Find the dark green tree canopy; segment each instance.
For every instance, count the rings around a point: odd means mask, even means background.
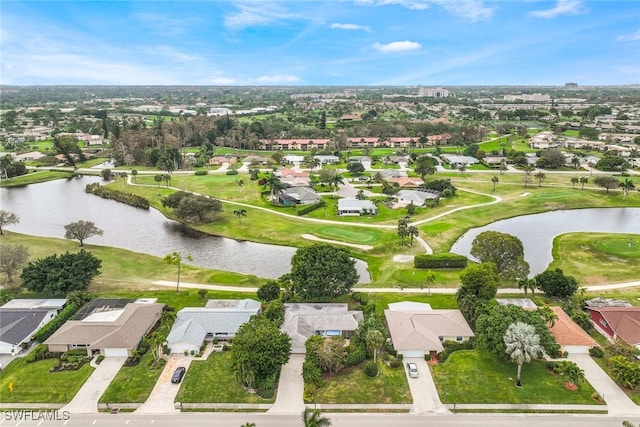
[[[235,372],[242,371],[250,371],[253,376],[255,382],[259,384],[261,380],[274,376],[275,377],[281,368],[289,359],[291,348],[291,338],[285,333],[280,331],[276,325],[263,316],[254,316],[251,320],[242,325],[234,338],[231,353],[233,368]]]
[[[566,298],[571,296],[578,290],[579,286],[577,280],[572,276],[565,276],[562,269],[557,268],[552,270],[547,270],[535,276],[538,288],[543,291],[547,295],[553,297]]]
[[[304,300],[316,302],[325,302],[349,292],[357,282],[359,277],[355,267],[355,262],[350,256],[348,251],[343,248],[337,248],[327,244],[318,244],[298,249],[292,260],[292,268],[290,277],[293,282],[294,292]]]
[[[274,300],[278,298],[280,294],[280,287],[278,283],[274,281],[269,281],[263,285],[259,288],[257,292],[257,296],[261,301],[266,302]]]
[[[536,310],[528,311],[516,305],[509,304],[507,305],[493,305],[485,312],[480,314],[476,322],[476,342],[478,347],[494,354],[499,357],[506,357],[505,351],[506,347],[503,338],[510,324],[521,322],[534,326],[536,332],[540,337],[540,343],[548,355],[555,355],[560,348],[550,333],[541,314]]]
[[[509,234],[493,231],[486,231],[479,234],[473,241],[471,251],[471,255],[484,263],[489,262],[494,264],[502,278],[511,280],[525,278],[529,273],[529,265],[524,259],[523,243],[516,237]]]
[[[54,296],[62,296],[74,291],[85,291],[93,278],[100,273],[101,261],[90,252],[81,250],[74,254],[67,252],[60,256],[56,254],[30,262],[24,267],[21,275],[23,286],[32,291]]]
[[[188,192],[178,191],[166,197],[163,201],[163,206],[172,208],[174,213],[182,220],[189,221],[203,222],[205,220],[212,219],[218,212],[222,211],[222,204],[219,200],[205,196],[193,194]]]
[[[81,246],[83,246],[85,240],[92,236],[99,235],[103,235],[103,230],[97,227],[94,222],[90,221],[79,220],[75,222],[70,223],[64,226],[65,230],[65,239],[74,239],[79,241]]]
[[[490,263],[468,265],[460,274],[461,285],[456,295],[456,300],[459,308],[468,322],[474,327],[476,320],[479,315],[496,295],[499,282],[499,274],[494,264]]]
[[[615,178],[610,176],[599,176],[594,179],[594,183],[598,186],[605,188],[607,193],[608,193],[610,189],[615,189],[619,187],[620,186],[620,182]]]

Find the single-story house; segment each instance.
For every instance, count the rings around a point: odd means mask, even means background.
[[[338,200],[338,214],[342,216],[357,216],[365,214],[377,214],[378,212],[377,206],[372,201],[368,200],[361,200],[353,198],[344,198]]]
[[[442,343],[446,341],[464,342],[475,336],[459,310],[433,310],[429,304],[407,301],[389,304],[389,309],[384,311],[394,349],[405,357],[424,357],[427,353],[432,356],[444,350]]]
[[[36,161],[45,156],[46,155],[38,151],[33,151],[31,152],[24,153],[16,155],[15,156],[15,160],[18,161]]]
[[[66,303],[67,299],[13,299],[0,307],[0,354],[8,354],[15,355],[28,346],[31,341],[34,334],[45,325],[51,321],[62,309]]]
[[[640,347],[640,307],[587,307],[589,312],[590,318],[597,330],[604,335],[612,339],[620,338],[630,345],[634,345]]]
[[[188,307],[179,311],[172,328],[166,339],[167,345],[173,353],[183,353],[184,351],[198,353],[203,343],[208,339],[218,339],[227,340],[235,337],[239,327],[261,311],[261,302],[251,299],[243,299],[241,300],[209,300],[205,307]]]
[[[283,190],[278,196],[281,204],[285,205],[291,205],[296,204],[303,205],[312,204],[320,202],[321,198],[314,190],[308,187],[293,187]]]
[[[417,177],[392,177],[385,180],[390,183],[396,183],[402,188],[410,187],[417,188],[425,182],[423,180]]]
[[[250,163],[256,165],[266,165],[272,163],[272,159],[264,156],[251,155],[246,157],[241,161],[244,163]]]
[[[590,348],[598,345],[595,340],[576,323],[569,316],[561,307],[554,306],[550,309],[558,316],[554,323],[549,329],[551,334],[559,345],[566,351],[570,353],[588,354]]]
[[[309,172],[301,171],[297,171],[293,169],[288,169],[286,168],[275,172],[275,175],[280,177],[280,181],[287,187],[309,187],[311,183],[310,174]]]
[[[416,206],[423,206],[426,202],[428,200],[436,199],[440,197],[440,192],[433,190],[400,190],[400,191],[393,196],[393,197],[397,199],[397,203],[401,205],[408,205],[412,203]]]
[[[391,155],[384,158],[383,159],[383,163],[387,164],[391,164],[408,163],[410,157],[406,156],[395,155]]]
[[[336,164],[340,162],[340,160],[338,156],[332,155],[316,155],[312,158],[319,161],[321,165],[326,164]]]
[[[440,157],[441,159],[450,164],[451,167],[456,168],[462,166],[467,166],[480,163],[480,162],[477,158],[469,156],[462,155],[448,154],[441,154]]]
[[[306,353],[305,343],[308,338],[314,335],[325,336],[323,337],[341,336],[349,339],[363,319],[362,311],[349,310],[347,304],[335,303],[286,303],[285,308],[285,318],[281,330],[289,335],[292,341],[292,353]]]
[[[502,156],[487,156],[482,159],[482,164],[483,162],[486,166],[490,167],[499,168],[501,164],[506,163],[507,159],[506,157]]]
[[[556,141],[556,137],[554,133],[550,131],[545,131],[537,133],[530,138],[529,141],[530,148],[541,149],[554,148],[559,146],[560,144]]]
[[[88,356],[98,353],[106,357],[130,357],[142,338],[150,332],[160,319],[164,305],[146,300],[137,301],[113,299],[95,299],[83,307],[73,319],[66,322],[51,336],[44,343],[51,352],[64,352],[74,349],[86,349]]]
[[[352,156],[348,158],[348,163],[361,163],[367,162],[371,163],[372,161],[371,157],[367,156]]]
[[[387,180],[391,178],[395,178],[408,177],[407,173],[403,171],[392,169],[384,169],[377,172],[376,171],[376,175],[385,180]]]
[[[304,156],[300,155],[285,155],[283,159],[284,159],[285,162],[293,164],[294,163],[302,163],[304,160]]]
[[[624,300],[620,300],[607,298],[602,298],[598,297],[585,301],[585,305],[589,308],[604,307],[633,307],[633,305],[628,302]]]
[[[237,157],[233,156],[215,156],[209,159],[209,165],[213,166],[217,166],[222,165],[227,163],[230,164],[235,164],[237,161]]]

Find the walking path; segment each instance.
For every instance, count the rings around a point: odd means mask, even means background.
[[[62,409],[72,413],[98,413],[98,401],[120,369],[126,361],[126,357],[105,357],[69,403]]]
[[[339,241],[321,238],[310,234],[302,234],[301,237],[305,239],[315,241],[336,244],[356,248],[364,250],[369,250],[373,249],[373,246],[367,245],[356,244]]]

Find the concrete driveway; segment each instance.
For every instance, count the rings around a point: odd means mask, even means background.
[[[182,383],[174,384],[171,382],[171,378],[176,368],[181,366],[186,368],[187,370],[183,379],[188,375],[188,369],[194,356],[186,356],[172,353],[149,397],[135,412],[145,414],[164,414],[179,413],[175,408],[175,399]]]
[[[126,357],[108,357],[103,359],[91,375],[70,402],[62,410],[79,414],[98,413],[98,401],[120,369],[126,361]]]
[[[293,414],[300,415],[303,411],[305,406],[303,401],[304,385],[302,374],[302,366],[305,358],[305,354],[291,354],[289,361],[283,367],[280,374],[276,400],[273,406],[266,412],[269,414]]]
[[[445,406],[441,403],[429,368],[424,358],[404,358],[403,360],[405,373],[408,381],[413,400],[413,405],[410,412],[414,414],[433,413],[447,413],[448,411]],[[409,377],[407,366],[409,362],[414,362],[417,366],[419,374],[419,378],[413,378]]]

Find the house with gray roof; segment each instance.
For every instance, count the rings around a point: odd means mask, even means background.
[[[429,200],[438,199],[440,195],[440,192],[433,190],[401,190],[392,196],[397,199],[397,204],[406,206],[412,203],[416,206],[421,206],[425,205],[426,201]]]
[[[360,163],[367,162],[371,163],[372,162],[372,158],[368,156],[350,156],[348,160],[348,163]]]
[[[308,338],[314,335],[326,337],[339,336],[350,338],[364,317],[362,311],[349,310],[348,305],[340,303],[286,303],[285,308],[285,318],[281,330],[291,337],[292,353],[306,353],[305,343]]]
[[[322,199],[314,190],[308,187],[291,187],[282,191],[278,196],[280,203],[286,206],[291,205],[302,205],[313,204],[318,202]]]
[[[343,198],[338,200],[338,205],[337,207],[339,216],[357,216],[367,214],[372,214],[374,215],[378,213],[377,205],[370,200],[361,200],[353,198]]]
[[[332,155],[316,155],[312,157],[314,158],[312,159],[320,161],[320,165],[327,164],[336,164],[340,162],[340,160],[338,156]]]
[[[226,340],[233,338],[241,325],[245,323],[253,316],[261,312],[261,302],[252,299],[232,300],[222,300],[209,300],[205,307],[191,307],[180,310],[177,314],[176,320],[166,340],[171,353],[193,352],[198,354],[203,343],[207,340],[219,339]]]
[[[456,168],[463,166],[467,166],[480,163],[478,159],[474,157],[462,155],[448,154],[440,154],[441,159],[450,164],[451,167]]]
[[[13,299],[0,307],[0,354],[8,354],[15,355],[28,346],[32,340],[33,335],[45,325],[51,321],[62,309],[66,303],[67,299]]]
[[[386,180],[390,178],[397,178],[408,177],[407,173],[403,171],[392,169],[384,169],[377,172],[376,171],[376,175],[380,176],[382,179]]]
[[[407,301],[390,304],[384,313],[386,318],[394,349],[405,357],[424,357],[426,353],[432,356],[444,350],[442,343],[446,341],[464,342],[475,335],[459,310],[433,310],[429,304]]]
[[[107,299],[100,299],[98,305],[93,301],[83,308],[73,319],[66,322],[49,338],[44,343],[51,352],[64,352],[74,349],[86,349],[88,355],[100,354],[106,357],[129,357],[138,346],[142,337],[148,334],[160,320],[164,304],[152,302],[154,299],[131,302],[115,299],[111,305]]]

